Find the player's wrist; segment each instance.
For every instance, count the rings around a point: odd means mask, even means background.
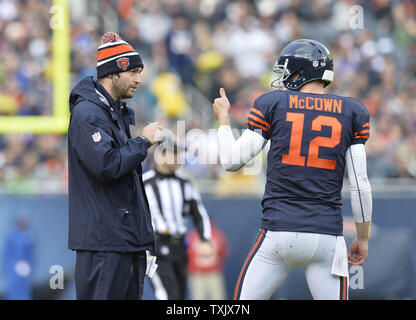
[[[369,240],[369,236],[363,235],[357,235],[356,239],[361,242],[367,242],[367,244]]]
[[[230,120],[228,112],[223,112],[218,115],[219,126],[224,125],[230,125]]]
[[[357,235],[357,240],[362,241],[366,241],[367,243],[370,237],[371,223],[371,221],[366,221],[368,222],[360,223],[356,223]]]

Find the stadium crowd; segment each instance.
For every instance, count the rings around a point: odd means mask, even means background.
[[[109,27],[116,28],[120,36],[139,50],[144,62],[143,83],[129,103],[136,111],[137,129],[148,121],[161,118],[173,129],[177,119],[186,119],[186,130],[216,128],[213,121],[208,128],[199,118],[189,116],[195,107],[186,98],[186,88],[193,87],[200,91],[209,101],[218,96],[218,88],[224,87],[231,102],[234,127],[244,128],[249,107],[258,95],[268,90],[273,79],[272,67],[284,45],[297,38],[311,38],[326,44],[331,51],[335,62],[335,81],[329,88],[332,93],[354,97],[365,105],[371,114],[371,135],[367,147],[369,178],[416,178],[416,36],[416,3],[411,0],[312,0],[281,0],[232,1],[222,0],[145,0],[141,1],[125,0],[85,1],[69,0],[71,12],[71,86],[87,75],[95,75],[97,47],[101,37]],[[50,13],[51,1],[31,0],[0,0],[0,115],[47,115],[52,113],[53,95]],[[26,180],[66,180],[66,135],[0,134],[0,180],[7,189],[7,181]],[[199,178],[217,178],[223,173],[220,166],[186,165]],[[362,6],[364,17],[360,20],[360,11],[356,5]]]

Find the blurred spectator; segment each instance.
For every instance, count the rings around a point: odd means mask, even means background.
[[[32,300],[32,279],[34,259],[34,237],[29,227],[29,221],[27,215],[22,213],[17,216],[15,228],[8,234],[4,249],[3,266],[5,273],[6,284],[5,297],[8,300]]]
[[[168,72],[163,72],[158,75],[153,81],[151,85],[151,89],[153,93],[156,97],[159,103],[159,106],[168,117],[175,119],[177,119],[184,116],[187,111],[188,106],[181,84],[180,80],[175,74]]]
[[[268,56],[271,57],[276,53],[277,44],[275,39],[273,38],[271,30],[263,29],[255,14],[254,9],[248,2],[242,1],[230,3],[226,10],[227,17],[231,25],[227,29],[226,33],[214,35],[214,39],[215,37],[223,40],[216,45],[218,50],[222,51],[233,59],[234,67],[243,78],[248,78],[252,77],[259,78],[270,66]]]
[[[223,300],[227,299],[223,272],[225,259],[227,258],[229,249],[228,241],[224,233],[217,228],[213,220],[211,218],[211,239],[212,253],[208,256],[201,253],[201,242],[198,234],[195,229],[186,237],[189,244],[187,249],[189,258],[188,265],[188,271],[190,283],[190,294],[192,300]]]
[[[194,66],[193,62],[194,50],[194,37],[190,29],[190,21],[184,16],[180,15],[174,18],[172,28],[168,34],[166,39],[167,55],[170,67],[178,73],[184,83],[193,83]]]

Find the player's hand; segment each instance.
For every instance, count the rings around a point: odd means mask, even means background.
[[[213,105],[213,110],[214,114],[217,119],[224,116],[228,116],[229,111],[230,107],[230,104],[225,92],[224,88],[220,88],[219,93],[220,93],[220,97],[215,99]]]
[[[208,241],[204,241],[200,243],[199,248],[199,252],[202,256],[207,257],[211,256],[213,252],[212,246],[210,242]]]
[[[348,263],[352,265],[362,265],[366,259],[368,255],[368,240],[360,240],[356,239],[351,243],[348,255]]]
[[[149,139],[152,144],[153,145],[157,143],[162,140],[162,134],[163,126],[161,123],[157,122],[151,122],[153,123],[149,123],[146,127],[144,127],[141,133],[141,135]]]

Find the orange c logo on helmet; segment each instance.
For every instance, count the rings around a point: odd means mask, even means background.
[[[124,71],[126,71],[126,70],[129,65],[129,58],[118,58],[120,59],[116,60],[118,67]]]

